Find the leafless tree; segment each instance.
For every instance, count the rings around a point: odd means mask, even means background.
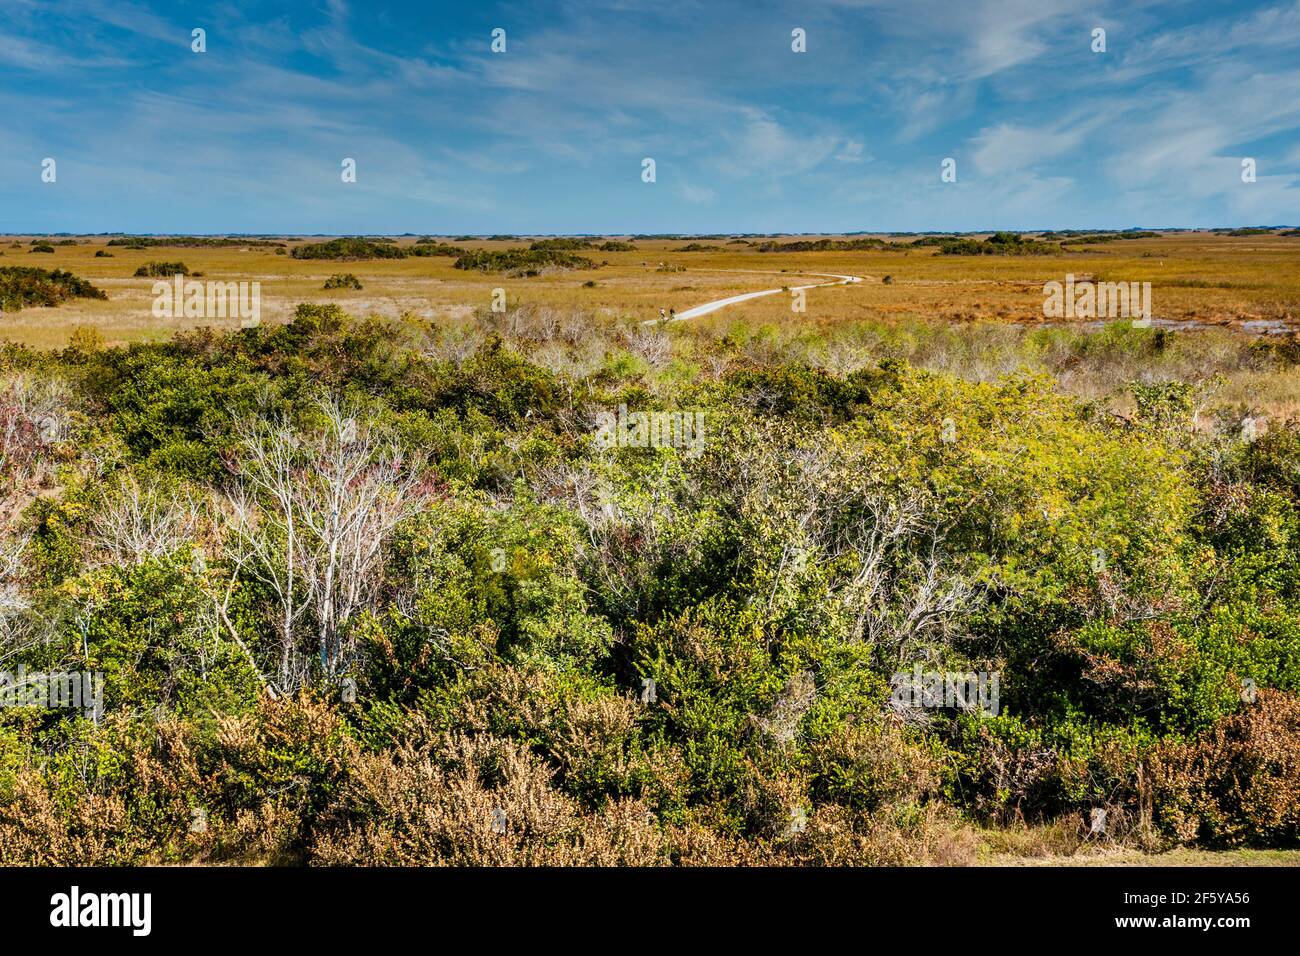
[[[726,373],[728,367],[731,363],[730,357],[724,354],[718,354],[710,352],[704,356],[704,362],[709,370],[710,378],[714,381],[720,381]]]
[[[102,557],[103,563],[128,566],[173,553],[183,545],[193,540],[202,518],[203,502],[186,492],[163,490],[156,481],[147,481],[143,486],[132,476],[117,481],[107,492],[89,520],[85,543]]]
[[[270,589],[278,605],[279,656],[276,683],[281,691],[292,692],[306,681],[310,669],[302,648],[311,638],[323,678],[333,681],[347,667],[354,650],[346,630],[354,615],[376,599],[383,577],[382,549],[399,523],[425,508],[434,492],[424,476],[424,459],[406,457],[394,443],[375,436],[357,421],[356,412],[330,400],[320,403],[325,428],[313,434],[299,435],[286,423],[261,421],[239,425],[239,456],[234,466],[235,481],[227,501],[233,529],[224,548],[234,575],[248,573]]]
[[[662,367],[672,355],[673,342],[669,335],[661,330],[637,327],[623,329],[623,336],[629,350],[656,368]]]
[[[31,643],[31,630],[28,619],[30,605],[19,583],[24,555],[28,542],[26,538],[15,538],[0,542],[0,663],[4,663]]]
[[[461,318],[441,321],[437,325],[431,323],[420,351],[425,357],[437,360],[449,360],[459,365],[478,351],[483,346],[484,336],[481,330],[470,320]]]
[[[871,356],[866,348],[851,340],[836,339],[822,348],[816,356],[817,364],[840,377],[846,376],[863,368],[868,364]]]
[[[902,661],[923,642],[946,643],[953,635],[957,621],[978,604],[982,593],[943,556],[943,527],[918,498],[855,493],[842,499],[833,492],[806,524],[810,537],[823,559],[831,561],[850,555],[852,571],[841,580],[830,584],[830,592],[849,615],[851,634],[876,646],[883,657]]]

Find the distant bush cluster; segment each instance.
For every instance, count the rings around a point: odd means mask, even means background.
[[[413,246],[405,250],[408,256],[417,257],[435,257],[440,256],[453,257],[465,254],[465,250],[461,247],[441,242],[428,238],[422,238]]]
[[[184,262],[176,261],[149,261],[136,269],[134,276],[139,277],[172,277],[176,275],[188,276],[191,272]]]
[[[494,251],[483,250],[466,252],[455,261],[454,268],[487,272],[502,272],[521,277],[535,276],[548,271],[559,271],[592,269],[598,267],[593,260],[554,248],[545,247],[522,250],[518,249]]]
[[[283,248],[286,244],[281,241],[253,238],[172,236],[156,237],[132,236],[111,239],[105,244],[109,246],[123,246],[135,249],[158,247],[185,248],[219,248],[238,247],[261,248]]]
[[[574,251],[592,249],[609,252],[635,251],[637,247],[633,243],[616,240],[607,240],[599,243],[589,239],[569,237],[554,238],[535,240],[529,246],[530,250]]]
[[[330,276],[326,281],[323,287],[324,290],[344,289],[361,290],[363,287],[358,277],[353,274],[335,274]]]
[[[422,239],[410,247],[399,246],[392,239],[352,237],[336,239],[320,243],[311,243],[293,248],[291,255],[297,259],[333,260],[399,259],[409,257],[459,256],[465,254],[465,250],[455,246],[438,242],[431,239]]]
[[[533,241],[528,249],[538,251],[575,251],[595,248],[595,243],[587,239],[561,237],[557,238],[544,239]]]
[[[290,253],[293,258],[335,260],[394,259],[405,258],[405,252],[393,243],[361,238],[339,238],[324,242],[304,244],[293,248]]]
[[[884,250],[895,245],[877,238],[831,239],[827,238],[814,240],[774,241],[763,242],[757,246],[758,252],[808,252]]]
[[[73,298],[107,299],[107,295],[87,281],[63,270],[48,270],[31,267],[0,267],[0,311],[15,312],[25,307],[51,307]]]
[[[1155,232],[1139,230],[1132,230],[1123,232],[1087,234],[1080,235],[1060,233],[1046,233],[1041,237],[1045,240],[1061,239],[1060,245],[1064,246],[1103,243],[1136,239],[1142,239],[1159,238],[1160,234]]]
[[[939,255],[1052,255],[1061,253],[1061,246],[1055,243],[1036,241],[1011,232],[997,232],[983,240],[965,239],[952,239],[939,243]]]

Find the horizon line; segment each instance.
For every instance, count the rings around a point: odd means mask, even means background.
[[[371,237],[398,238],[426,236],[442,238],[465,236],[476,239],[488,239],[493,236],[579,238],[619,236],[653,239],[732,237],[815,236],[884,236],[975,235],[1000,232],[1015,233],[1052,233],[1197,232],[1211,232],[1242,229],[1275,230],[1300,228],[1292,224],[1247,224],[1218,226],[1135,226],[1113,227],[986,228],[967,230],[855,230],[803,231],[791,230],[757,231],[649,232],[619,231],[563,232],[511,231],[473,232],[462,230],[451,232],[305,232],[283,231],[272,232],[192,231],[177,232],[149,231],[51,231],[21,230],[0,232],[0,237],[132,237],[279,238],[364,238]]]

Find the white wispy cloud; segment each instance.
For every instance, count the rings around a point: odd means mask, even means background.
[[[290,6],[220,2],[197,15],[151,0],[0,0],[0,110],[4,115],[0,161],[0,206],[39,216],[51,209],[147,210],[242,217],[293,217],[403,220],[414,209],[467,217],[506,209],[515,217],[598,216],[624,208],[649,216],[717,217],[714,229],[759,216],[802,215],[804,227],[955,225],[1073,224],[1094,216],[1175,224],[1179,216],[1227,215],[1300,220],[1295,177],[1300,168],[1300,0],[1219,6],[1163,0],[1101,0],[1086,9],[1066,0],[830,0],[816,5],[780,0],[759,8],[734,0],[686,0],[670,7],[651,0],[541,0],[527,7],[489,5],[509,32],[509,53],[492,55],[485,23],[413,10],[409,29],[395,29],[389,11],[337,0]],[[36,195],[28,187],[33,157],[60,156],[60,189]],[[642,155],[660,160],[660,190],[651,206],[634,189]],[[361,161],[359,189],[335,191],[339,158]],[[956,156],[962,177],[951,189],[938,182],[939,158]],[[199,58],[187,50],[192,26],[208,28],[210,52]],[[810,31],[806,55],[788,49],[793,24]],[[1258,182],[1240,184],[1242,155],[1259,159]],[[1090,53],[1090,29],[1108,28],[1108,53]]]
[[[717,198],[716,192],[712,189],[683,182],[676,188],[683,199],[692,204],[710,204]]]

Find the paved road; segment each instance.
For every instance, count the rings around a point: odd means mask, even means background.
[[[730,305],[761,297],[799,289],[803,290],[829,286],[853,284],[863,281],[861,276],[814,273],[799,273],[805,275],[834,279],[838,281],[764,290],[737,295],[710,302],[679,312],[672,321],[683,321],[708,314]],[[650,319],[641,324],[651,325],[659,323],[659,319]]]

